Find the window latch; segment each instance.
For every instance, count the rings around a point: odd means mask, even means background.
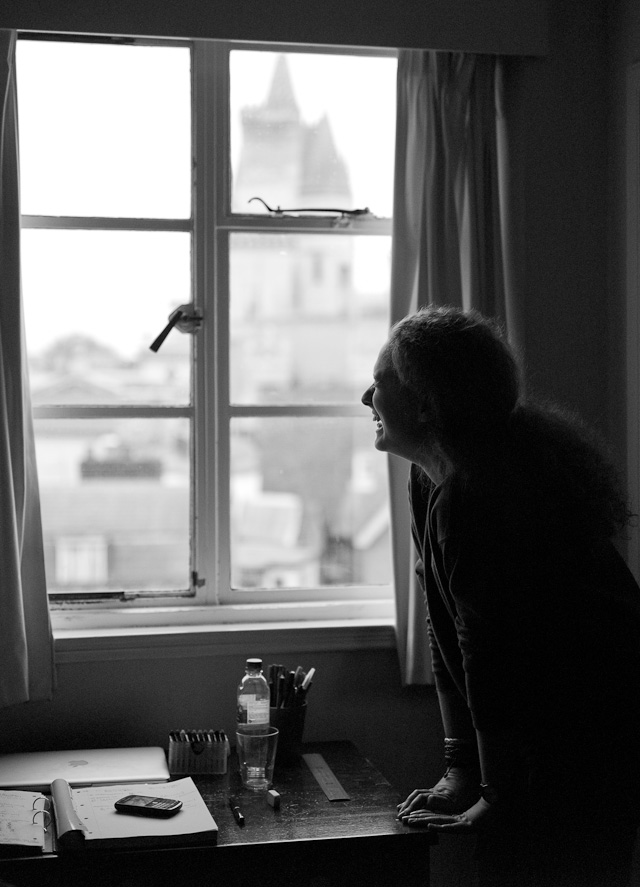
[[[192,334],[200,328],[203,319],[202,312],[194,307],[193,302],[179,306],[169,316],[167,324],[159,335],[150,346],[150,350],[157,352],[172,329],[176,327],[180,332]]]
[[[260,197],[253,197],[247,202],[258,201],[263,204],[267,211],[277,216],[283,215],[287,213],[325,213],[330,214],[337,213],[342,219],[351,219],[356,217],[372,215],[370,209],[367,207],[360,209],[352,209],[328,207],[309,207],[291,208],[285,209],[278,206],[274,208],[270,206]]]

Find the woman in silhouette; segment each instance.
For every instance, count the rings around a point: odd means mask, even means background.
[[[418,575],[425,594],[430,649],[445,738],[445,774],[434,787],[415,789],[397,810],[407,826],[476,834],[479,880],[485,887],[624,887],[628,881],[640,802],[640,591],[612,541],[631,519],[614,472],[587,430],[574,417],[524,400],[516,359],[495,325],[478,314],[451,308],[424,308],[395,325],[375,364],[373,383],[361,399],[374,413],[377,449],[411,461],[409,496]]]

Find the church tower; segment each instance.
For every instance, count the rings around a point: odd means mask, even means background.
[[[247,203],[252,197],[260,196],[272,207],[350,207],[351,192],[346,165],[337,150],[328,117],[324,115],[317,123],[306,123],[302,120],[292,83],[286,56],[281,54],[277,60],[271,84],[266,99],[262,105],[244,108],[241,115],[242,135],[242,147],[232,187],[234,212],[261,212],[259,203]]]
[[[354,304],[352,273],[353,259],[353,237],[308,231],[298,234],[249,233],[234,235],[231,257],[231,298],[230,309],[236,362],[232,372],[232,397],[258,402],[285,397],[293,389],[311,394],[320,385],[337,394],[346,376],[348,314]],[[233,212],[255,214],[267,212],[263,205],[250,199],[258,196],[275,209],[351,208],[351,192],[347,168],[337,149],[328,116],[311,123],[304,121],[296,98],[286,55],[279,55],[264,103],[241,110],[242,143],[232,185]],[[261,390],[250,391],[243,367],[260,365],[260,372],[249,374],[261,380]]]

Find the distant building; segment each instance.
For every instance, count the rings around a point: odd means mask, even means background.
[[[353,282],[353,238],[318,234],[278,235],[256,233],[237,237],[231,256],[231,317],[234,361],[231,368],[232,398],[240,402],[266,402],[296,388],[309,391],[318,385],[326,386],[328,399],[342,388],[357,349],[348,317],[360,310]],[[280,55],[265,103],[242,112],[242,146],[232,186],[234,212],[264,213],[261,203],[249,201],[258,196],[274,208],[350,208],[351,194],[347,169],[335,145],[330,123],[326,116],[312,125],[301,120],[285,56]]]

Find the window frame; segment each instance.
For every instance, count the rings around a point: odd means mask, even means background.
[[[233,418],[245,416],[362,416],[361,404],[290,406],[231,405],[229,399],[229,245],[234,232],[296,234],[307,232],[341,236],[391,234],[391,219],[355,218],[347,226],[337,227],[335,217],[246,215],[231,212],[229,57],[233,49],[394,57],[396,51],[240,42],[125,38],[135,45],[188,46],[191,52],[192,162],[192,207],[190,219],[153,219],[22,216],[23,228],[61,228],[189,232],[192,250],[192,302],[205,321],[193,336],[193,379],[191,404],[182,406],[43,406],[32,409],[36,418],[93,418],[108,415],[114,418],[186,418],[191,421],[192,457],[191,486],[191,586],[170,594],[159,592],[51,595],[54,628],[109,629],[173,626],[178,630],[187,626],[359,620],[390,622],[394,612],[390,586],[334,586],[310,589],[279,589],[277,602],[271,590],[233,591],[231,587],[230,540],[230,425]],[[47,35],[47,39],[71,40],[71,35]]]

